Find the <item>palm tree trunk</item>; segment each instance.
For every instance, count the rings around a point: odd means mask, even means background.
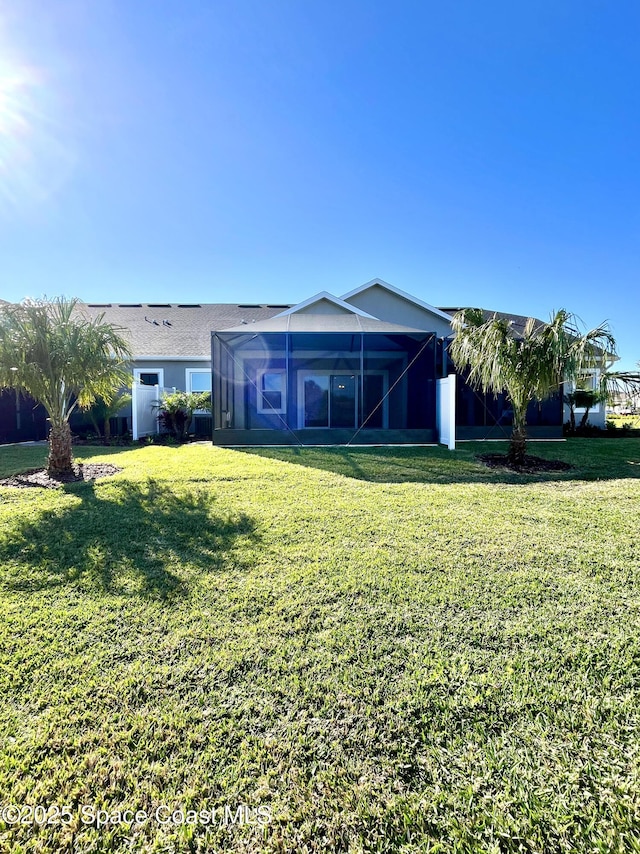
[[[580,423],[580,428],[582,429],[586,427],[590,410],[590,407],[586,407]]]
[[[89,417],[96,433],[99,438],[102,438],[102,434],[101,434],[99,422],[95,416],[90,410]]]
[[[514,423],[507,456],[509,464],[518,468],[524,465],[526,450],[526,425],[525,414],[519,412],[516,406],[514,406]]]
[[[51,424],[49,436],[49,454],[47,464],[47,471],[51,475],[73,472],[72,459],[72,448],[71,431],[68,423],[66,421],[56,425]]]

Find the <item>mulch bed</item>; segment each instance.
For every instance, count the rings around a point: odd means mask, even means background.
[[[91,464],[75,463],[73,473],[69,473],[51,476],[43,469],[31,470],[0,480],[0,486],[5,486],[19,488],[58,488],[65,484],[89,481],[110,476],[123,470],[111,464]]]
[[[505,468],[515,472],[526,473],[552,472],[569,470],[573,468],[570,464],[559,460],[551,460],[531,455],[525,455],[523,465],[521,466],[515,466],[510,463],[506,455],[502,454],[485,454],[478,455],[477,459],[489,468]]]

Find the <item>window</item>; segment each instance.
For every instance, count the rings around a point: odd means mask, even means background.
[[[142,371],[139,375],[139,381],[141,385],[145,385],[154,386],[159,384],[159,378],[157,373],[142,373]]]
[[[151,368],[147,369],[136,368],[133,372],[135,381],[137,381],[140,385],[151,386],[159,385],[160,387],[164,386],[164,370]]]
[[[186,371],[186,390],[189,392],[211,392],[212,384],[210,369],[188,369]]]
[[[571,391],[575,392],[580,391],[598,393],[599,379],[599,371],[596,369],[588,369],[583,372],[582,376],[578,378],[577,382],[572,385]],[[595,413],[600,411],[599,400],[589,407],[589,411]],[[586,406],[574,406],[575,413],[584,413],[586,410]]]
[[[285,381],[286,374],[284,370],[267,370],[258,372],[258,412],[263,413],[274,413],[279,414],[284,413],[286,408]]]

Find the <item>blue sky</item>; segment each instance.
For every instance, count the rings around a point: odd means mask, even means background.
[[[618,339],[623,368],[640,360],[640,144],[640,5],[635,2],[536,0],[530,2],[298,0],[21,0],[0,11],[0,298],[65,294],[91,301],[231,301],[296,302],[323,288],[339,295],[377,276],[435,305],[474,305],[545,317],[562,306],[578,314],[590,327],[608,318]]]

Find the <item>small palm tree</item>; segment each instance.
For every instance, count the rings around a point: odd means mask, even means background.
[[[209,392],[189,392],[177,391],[167,395],[153,404],[153,408],[159,411],[159,417],[162,423],[178,441],[185,441],[188,436],[189,427],[196,411],[211,411],[211,396]]]
[[[588,389],[576,388],[575,390],[564,395],[563,400],[569,407],[569,428],[571,433],[575,433],[576,429],[576,415],[575,411],[577,407],[583,410],[582,416],[577,429],[582,430],[587,427],[589,414],[592,408],[597,405],[607,401],[601,392],[593,389]]]
[[[27,300],[20,304],[5,304],[0,307],[0,386],[24,391],[46,408],[50,425],[47,470],[52,475],[71,471],[73,462],[69,417],[76,407],[87,409],[99,398],[110,398],[116,389],[128,383],[129,375],[124,363],[131,357],[128,346],[119,329],[103,321],[103,315],[93,319],[83,316],[79,300],[61,297],[53,300]]]
[[[453,316],[452,325],[455,335],[450,348],[451,355],[458,369],[469,369],[468,382],[485,393],[506,393],[513,407],[513,427],[508,456],[509,462],[516,467],[523,464],[526,451],[526,413],[528,405],[532,400],[543,400],[562,387],[563,382],[575,380],[582,371],[599,363],[605,354],[615,352],[615,341],[607,325],[603,325],[581,335],[576,317],[564,310],[557,311],[546,324],[529,317],[521,334],[516,335],[509,321],[496,315],[487,319],[481,309],[464,309]]]
[[[104,442],[108,443],[111,437],[111,427],[110,423],[111,419],[117,416],[119,412],[130,405],[132,400],[132,396],[120,390],[114,390],[110,396],[106,397],[99,397],[89,410],[88,415],[98,436],[103,438]]]

